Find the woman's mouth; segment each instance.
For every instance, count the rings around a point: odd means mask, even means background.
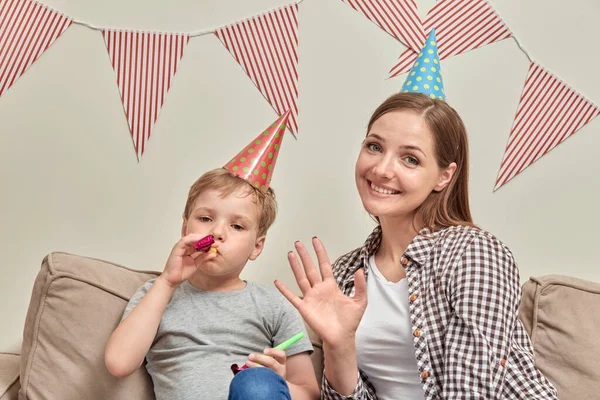
[[[372,181],[368,181],[369,184],[371,189],[376,192],[381,194],[388,195],[395,195],[401,193],[398,191],[382,187],[375,185]]]

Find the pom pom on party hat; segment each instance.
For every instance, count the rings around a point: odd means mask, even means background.
[[[440,71],[440,63],[438,53],[437,42],[434,29],[432,29],[423,47],[411,69],[400,92],[405,92],[422,93],[433,99],[437,99],[446,100],[442,77]]]
[[[285,114],[281,116],[272,124],[267,129],[262,132],[230,161],[222,167],[245,180],[265,193],[269,187],[285,130],[287,121],[292,111],[288,110]]]

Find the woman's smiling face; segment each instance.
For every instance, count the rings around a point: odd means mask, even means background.
[[[441,170],[438,165],[432,135],[424,119],[417,113],[407,110],[387,112],[373,123],[364,142],[357,161],[355,171],[356,184],[364,207],[372,215],[380,218],[391,217],[412,218],[419,207],[431,192],[443,189],[452,175],[454,169]]]

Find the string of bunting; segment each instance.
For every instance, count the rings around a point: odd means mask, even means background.
[[[176,74],[190,38],[211,34],[216,35],[278,114],[282,115],[289,109],[291,114],[288,128],[296,135],[298,131],[297,83],[298,45],[298,5],[301,1],[272,10],[239,22],[213,29],[186,33],[163,33],[103,28],[70,18],[34,0],[0,0],[0,97],[4,94],[29,67],[72,25],[80,25],[102,32],[111,64],[116,74],[117,83],[138,160],[142,157],[156,121]]]
[[[71,18],[34,0],[0,0],[0,98],[71,25],[81,25],[101,32],[112,65],[138,160],[142,157],[161,109],[180,65],[190,38],[212,34],[217,37],[279,116],[291,110],[288,127],[294,135],[298,135],[298,7],[303,0],[240,21],[210,29],[183,33],[150,32],[104,28]],[[511,37],[531,62],[495,184],[495,191],[599,115],[600,109],[534,60],[486,0],[439,0],[428,12],[424,21],[418,16],[416,0],[341,0],[407,47],[387,74],[391,78],[406,73],[415,61],[429,31],[435,27],[440,61]]]
[[[499,188],[588,123],[600,113],[600,108],[573,89],[534,60],[486,0],[439,0],[428,12],[424,22],[418,18],[416,0],[342,0],[408,48],[400,54],[397,62],[389,72],[389,77],[395,77],[409,71],[415,61],[425,41],[425,34],[435,28],[440,61],[511,37],[531,63],[496,181],[494,191]]]

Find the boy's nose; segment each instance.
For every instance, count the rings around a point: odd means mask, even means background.
[[[216,227],[212,230],[211,234],[214,238],[215,241],[220,241],[220,242],[224,241],[224,237],[223,232],[220,228]]]

